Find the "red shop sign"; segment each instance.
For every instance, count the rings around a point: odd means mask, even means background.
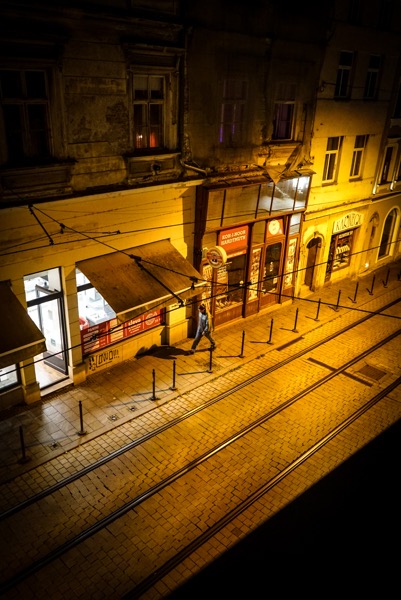
[[[231,253],[239,248],[243,248],[247,246],[248,242],[249,227],[247,225],[245,226],[238,227],[220,232],[218,240],[218,245],[225,249],[228,254],[233,254]]]

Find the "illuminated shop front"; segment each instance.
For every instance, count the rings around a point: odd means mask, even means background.
[[[326,271],[325,281],[329,281],[333,274],[340,270],[350,266],[354,251],[356,234],[359,227],[363,221],[363,215],[358,212],[351,212],[344,215],[340,218],[334,221],[333,225]]]
[[[197,192],[197,223],[195,239],[195,263],[208,285],[203,294],[203,299],[208,302],[216,325],[253,314],[269,306],[290,299],[294,293],[302,216],[305,210],[309,193],[311,174],[293,172],[287,177],[275,183],[266,176],[238,180],[230,185],[222,182],[203,186]]]
[[[91,357],[109,347],[128,342],[137,335],[159,331],[158,344],[171,342],[171,329],[174,318],[174,312],[185,308],[186,301],[199,293],[204,285],[200,274],[193,267],[167,239],[77,262],[76,275],[82,355],[87,359],[90,371],[100,364],[99,360]],[[170,326],[170,333],[166,330]]]

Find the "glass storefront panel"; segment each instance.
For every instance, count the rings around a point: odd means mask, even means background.
[[[309,188],[310,182],[310,176],[301,176],[298,180],[296,195],[295,209],[305,208],[308,195]]]
[[[210,229],[217,228],[221,226],[222,217],[223,213],[223,207],[225,191],[223,188],[218,190],[210,190],[208,196],[207,218],[206,229]]]
[[[63,305],[63,297],[60,273],[59,269],[55,268],[25,276],[24,283],[28,314],[42,332],[45,338],[47,351],[34,357],[35,373],[41,389],[46,387],[66,378],[67,370],[67,361],[65,331],[65,321]]]
[[[77,289],[80,329],[82,330],[94,325],[108,321],[116,317],[116,314],[104,298],[92,285],[83,273],[77,269],[76,270]]]
[[[274,186],[273,182],[266,184],[262,184],[260,187],[260,194],[258,206],[257,217],[261,218],[265,217],[270,214],[271,210],[271,206],[273,194]]]
[[[6,389],[14,386],[18,384],[19,382],[18,372],[17,365],[11,365],[0,369],[0,393]]]
[[[216,312],[243,303],[244,297],[244,289],[243,285],[245,280],[246,254],[234,257],[229,257],[226,264],[221,266],[217,271],[215,290],[216,302]]]
[[[264,272],[262,286],[262,293],[265,295],[272,294],[278,291],[281,255],[283,244],[281,241],[267,246],[265,256]]]
[[[272,211],[273,212],[291,211],[294,207],[295,196],[298,180],[299,179],[292,179],[288,180],[279,181],[275,186],[273,198]]]
[[[251,220],[255,218],[259,191],[259,186],[248,186],[243,188],[237,187],[226,190],[226,194],[224,206],[223,226],[226,226]]]

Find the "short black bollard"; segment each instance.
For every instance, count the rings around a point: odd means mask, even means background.
[[[386,279],[387,280],[383,281],[383,284],[384,288],[387,288],[388,282],[389,281],[390,269],[388,269],[386,277]]]
[[[359,282],[356,282],[356,285],[353,299],[351,299],[353,303],[356,303],[357,294],[358,292]]]
[[[212,359],[214,347],[212,345],[209,350],[210,352],[209,360],[209,364],[208,373],[212,373]]]
[[[319,315],[321,303],[321,299],[319,297],[317,309],[315,320],[316,321],[320,320],[319,319]]]
[[[372,283],[371,288],[369,291],[367,288],[368,293],[371,295],[373,295],[373,292],[375,280],[375,275],[373,275]]]
[[[244,356],[243,352],[244,350],[245,332],[245,331],[242,332],[242,337],[241,352],[239,356],[241,358],[245,357]]]
[[[82,405],[82,401],[79,401],[79,405],[80,423],[80,430],[78,433],[78,435],[86,435],[87,432],[84,430],[83,425],[83,414]]]
[[[151,398],[151,400],[157,400],[156,394],[155,391],[155,369],[153,369],[152,372],[152,384],[153,394]]]
[[[270,327],[270,331],[269,338],[267,342],[267,344],[269,344],[273,343],[272,340],[273,323],[273,319],[271,319]]]
[[[296,311],[294,327],[292,331],[297,333],[298,332],[296,328],[297,324],[298,316],[299,309],[297,307]]]
[[[339,290],[338,294],[337,303],[335,309],[335,311],[338,311],[339,307],[340,300],[341,294],[341,290]]]
[[[23,431],[23,427],[21,426],[19,426],[19,431],[21,446],[22,456],[20,460],[18,462],[21,464],[23,464],[29,461],[30,460],[26,455],[24,439]]]
[[[176,386],[176,362],[174,359],[173,364],[173,380],[171,388],[173,391],[177,389]]]

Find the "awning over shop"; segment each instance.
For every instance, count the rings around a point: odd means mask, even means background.
[[[18,363],[46,351],[46,346],[43,334],[29,316],[27,312],[13,292],[8,281],[0,281],[0,328],[1,332],[0,341],[0,368],[2,368]]]
[[[146,312],[176,303],[180,304],[189,298],[200,293],[201,289],[206,284],[199,273],[180,253],[168,240],[163,240],[112,253],[78,262],[77,267],[105,299],[117,315],[121,323]]]

